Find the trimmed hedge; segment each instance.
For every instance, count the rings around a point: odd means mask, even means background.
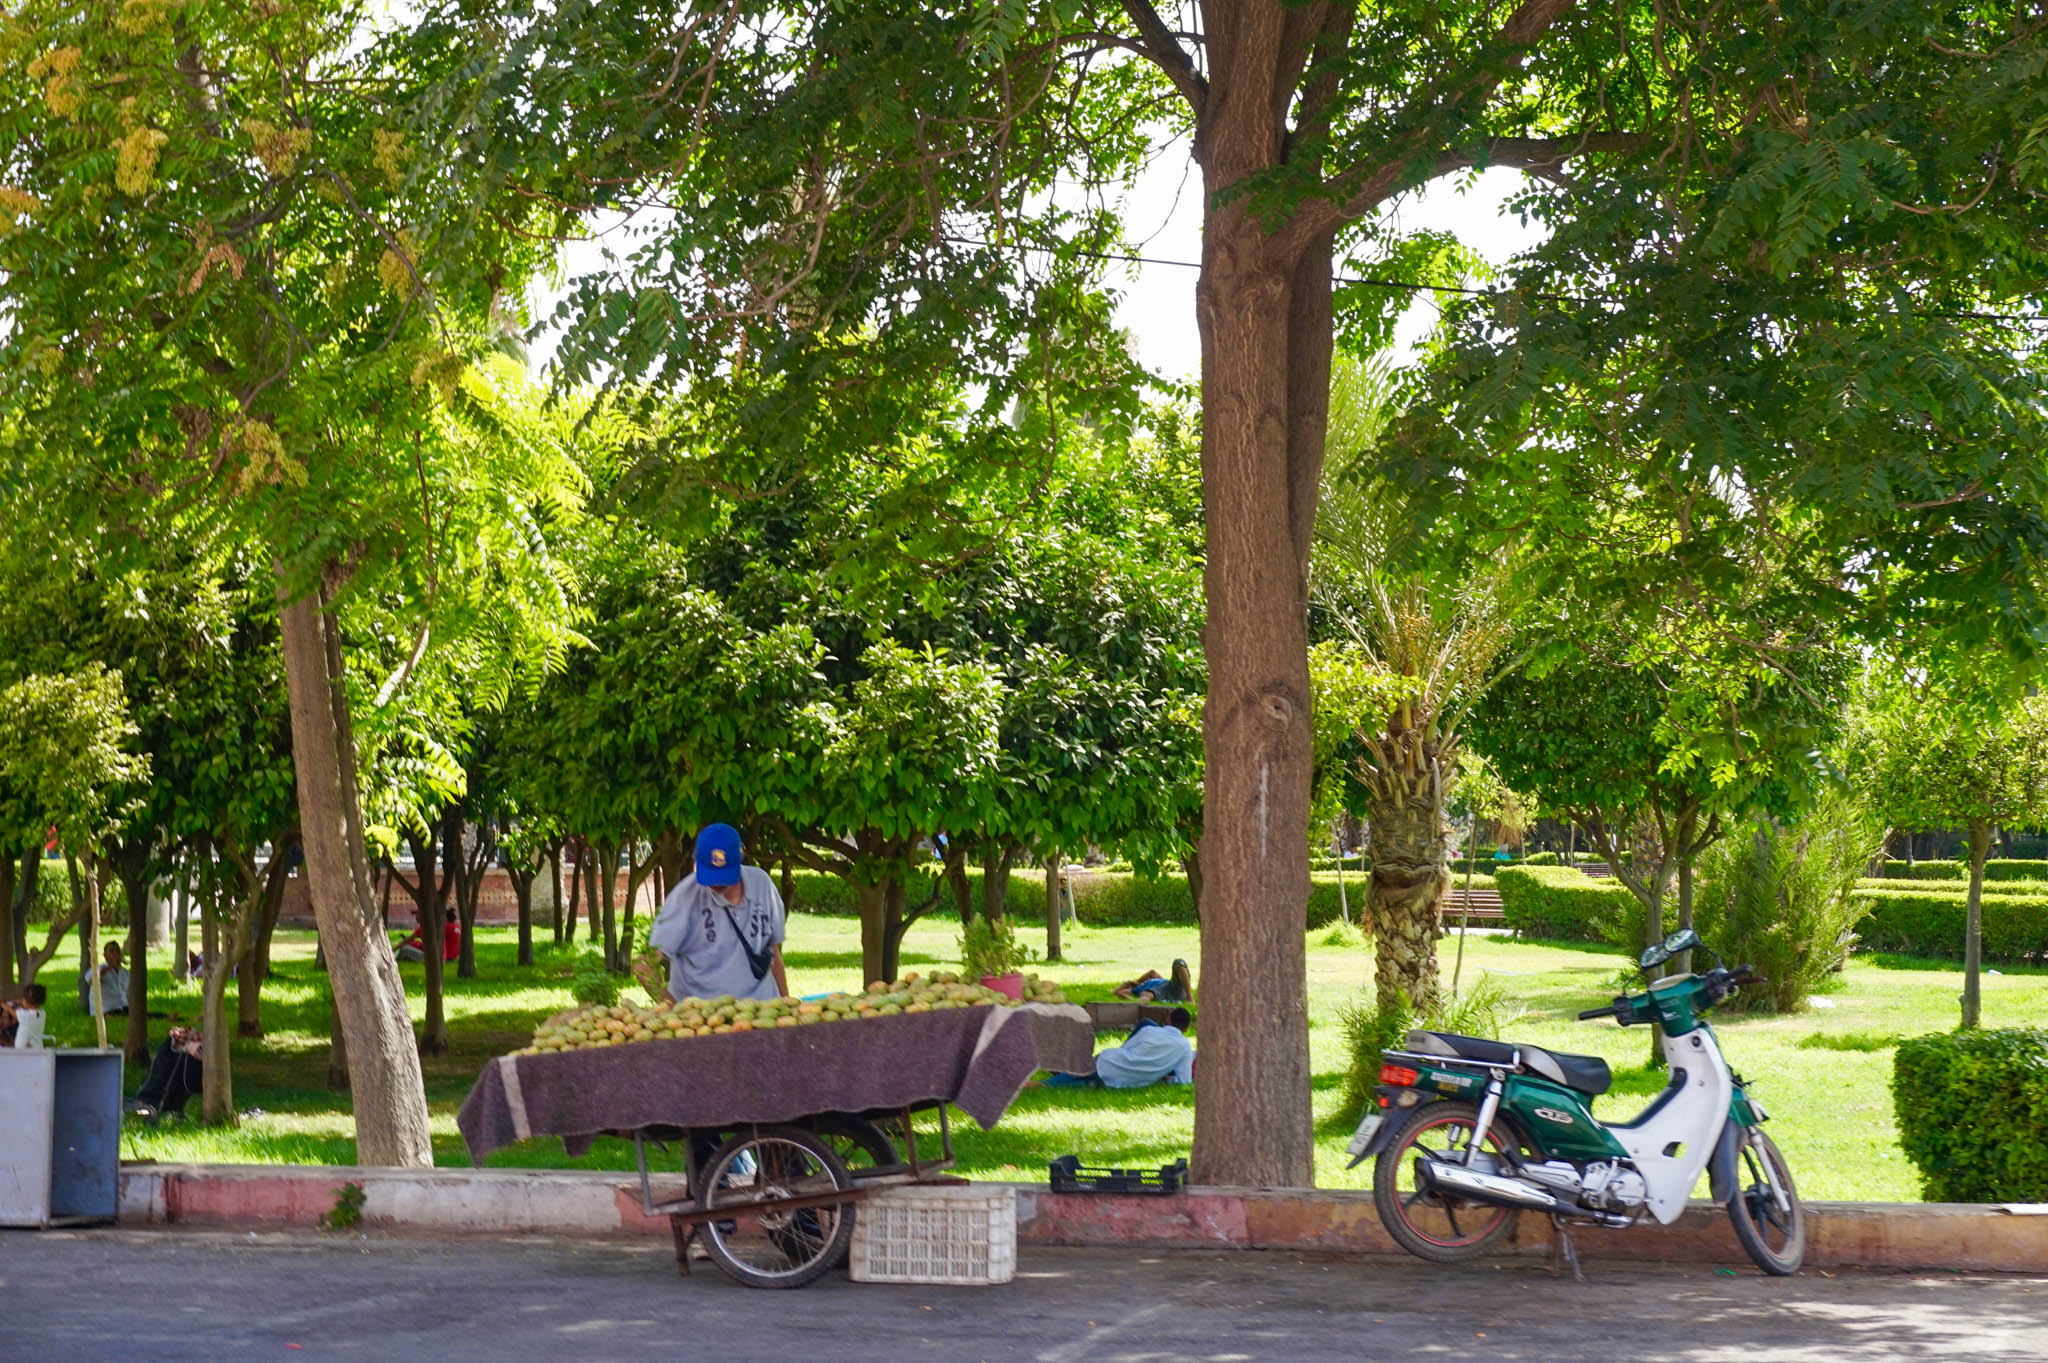
[[[1967,891],[1959,888],[1875,885],[1865,882],[1851,896],[1867,913],[1856,929],[1868,949],[1961,960],[1963,955],[1967,907]],[[1987,889],[1981,895],[1981,943],[1985,961],[2019,962],[2048,956],[2048,886],[2039,890]]]
[[[1121,926],[1144,925],[1196,926],[1193,898],[1183,874],[1147,877],[1128,872],[1098,872],[1074,877],[1075,909],[1082,923],[1089,926]],[[853,886],[841,876],[806,870],[791,875],[794,912],[854,916],[858,906]],[[1010,874],[1005,912],[1025,923],[1042,921],[1045,910],[1044,874],[1038,869],[1019,869]],[[1341,909],[1337,873],[1312,872],[1307,926],[1317,929],[1339,920]],[[1346,870],[1344,887],[1354,923],[1361,918],[1366,902],[1366,878]],[[934,874],[920,870],[914,877],[909,896],[916,903],[930,892]],[[952,895],[946,893],[932,914],[955,917]],[[971,890],[978,905],[981,875],[978,869],[968,870]],[[1491,888],[1490,877],[1474,876],[1474,889]]]
[[[2048,1029],[1997,1029],[1934,1034],[1905,1040],[1896,1051],[1892,1086],[1901,1147],[1920,1173],[1924,1197],[1937,1202],[2048,1202],[2048,1143],[2041,1135],[2048,1127]]]
[[[1901,861],[1886,861],[1883,868],[1883,878],[1936,881],[1969,881],[1969,868],[1966,861],[1922,861],[1909,864]],[[2048,880],[2048,860],[2016,859],[1988,859],[1985,866],[1984,877],[1986,882]]]
[[[1501,899],[1506,923],[1520,935],[1568,940],[1625,944],[1632,939],[1632,926],[1637,902],[1626,886],[1613,879],[1591,879],[1575,868],[1526,866],[1505,868],[1496,873],[1495,880]]]

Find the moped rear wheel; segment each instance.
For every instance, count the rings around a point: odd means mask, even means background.
[[[1452,1263],[1478,1257],[1493,1249],[1512,1229],[1518,1210],[1493,1203],[1449,1197],[1431,1188],[1420,1174],[1420,1160],[1425,1154],[1449,1162],[1461,1162],[1479,1116],[1475,1106],[1466,1102],[1439,1101],[1416,1108],[1377,1159],[1374,1176],[1374,1204],[1389,1235],[1406,1251],[1433,1262]],[[1502,1139],[1504,1124],[1496,1119],[1481,1146],[1482,1159],[1491,1155],[1496,1169],[1504,1164],[1513,1144]]]
[[[1761,1129],[1744,1128],[1738,1148],[1738,1185],[1727,1206],[1738,1241],[1753,1262],[1766,1273],[1775,1276],[1790,1275],[1798,1269],[1805,1253],[1806,1227],[1803,1211],[1791,1173],[1777,1147]]]

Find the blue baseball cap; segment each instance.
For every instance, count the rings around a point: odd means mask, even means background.
[[[705,826],[696,839],[694,854],[695,875],[698,884],[713,887],[732,885],[741,879],[742,852],[739,834],[732,826],[721,822]]]

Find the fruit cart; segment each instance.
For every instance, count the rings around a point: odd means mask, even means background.
[[[905,1183],[960,1182],[946,1174],[954,1159],[949,1109],[957,1107],[985,1129],[994,1125],[1032,1073],[1041,1068],[1086,1070],[1092,1063],[1092,1028],[1084,1011],[1068,1005],[1027,1004],[1016,1007],[979,1006],[808,1026],[499,1057],[485,1066],[457,1119],[475,1162],[502,1145],[535,1136],[560,1136],[571,1155],[583,1153],[599,1134],[633,1141],[643,1214],[669,1218],[680,1270],[688,1274],[693,1240],[732,1280],[754,1287],[800,1287],[845,1261],[858,1203],[878,1188]],[[650,1168],[649,1146],[680,1146],[685,1161],[681,1188],[657,1189],[668,1178]],[[937,1150],[917,1132],[916,1118],[936,1112]]]

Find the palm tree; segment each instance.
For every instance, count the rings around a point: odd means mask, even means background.
[[[1465,563],[1453,577],[1418,567],[1419,525],[1401,488],[1364,472],[1361,456],[1377,439],[1387,414],[1385,371],[1341,359],[1334,367],[1324,475],[1311,571],[1311,600],[1326,624],[1402,685],[1384,714],[1359,725],[1357,776],[1367,793],[1371,866],[1369,901],[1376,946],[1375,989],[1382,1014],[1403,1004],[1421,1013],[1434,1005],[1438,989],[1437,941],[1441,904],[1448,887],[1446,810],[1457,780],[1460,724],[1502,670],[1513,604],[1509,552]]]

